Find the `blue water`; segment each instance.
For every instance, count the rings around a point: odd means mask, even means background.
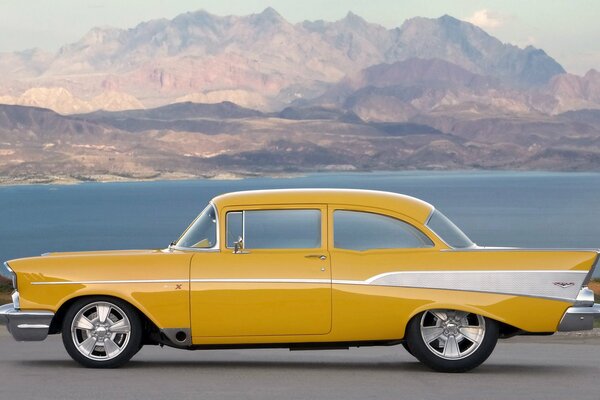
[[[315,174],[304,177],[279,179],[257,178],[234,181],[213,181],[205,180],[125,183],[91,183],[69,186],[45,186],[41,185],[0,187],[0,260],[36,255],[50,251],[69,251],[103,249],[163,248],[176,238],[210,199],[216,195],[230,191],[254,189],[311,187],[359,188],[385,190],[412,195],[432,203],[454,221],[479,245],[534,247],[600,247],[600,173],[451,172],[380,172],[375,173],[347,173]]]

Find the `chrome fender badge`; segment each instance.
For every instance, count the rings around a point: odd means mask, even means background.
[[[553,282],[554,285],[562,288],[566,288],[570,287],[574,285],[574,282]]]

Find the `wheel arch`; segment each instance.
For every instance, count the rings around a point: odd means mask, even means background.
[[[428,303],[416,308],[410,313],[406,323],[405,330],[413,319],[426,311],[441,309],[453,310],[466,312],[480,315],[493,320],[497,322],[499,327],[501,337],[509,337],[513,336],[521,331],[521,329],[511,324],[504,318],[494,313],[491,313],[484,309],[477,307],[470,306],[462,304],[450,303]]]
[[[141,310],[139,306],[119,296],[103,294],[85,294],[83,295],[73,296],[65,300],[58,308],[51,322],[49,330],[49,334],[57,334],[61,332],[62,324],[65,316],[70,307],[76,302],[82,299],[89,298],[102,298],[115,299],[126,303],[130,306],[137,312],[145,327],[150,329],[147,331],[154,330],[159,331],[160,329],[156,323],[146,313]]]

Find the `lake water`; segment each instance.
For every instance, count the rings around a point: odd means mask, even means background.
[[[374,173],[326,173],[294,178],[257,178],[234,181],[205,180],[120,183],[89,183],[71,186],[41,185],[0,187],[0,260],[37,255],[50,251],[143,248],[164,248],[181,233],[213,196],[230,191],[257,189],[313,187],[378,189],[412,195],[432,203],[449,217],[480,245],[531,247],[600,247],[600,173],[470,172],[378,172]]]

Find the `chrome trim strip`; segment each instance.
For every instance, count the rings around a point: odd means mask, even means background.
[[[594,252],[598,253],[599,249],[573,248],[528,248],[506,247],[494,247],[474,246],[476,247],[462,248],[454,248],[442,249],[439,251],[446,252],[456,252],[469,251],[482,252],[511,252],[515,251],[522,252],[526,251],[545,252],[569,251],[574,252]]]
[[[220,248],[193,248],[177,246],[171,246],[164,250],[170,251],[175,250],[182,251],[203,252],[220,252]]]
[[[427,226],[431,219],[433,215],[436,210],[436,208],[432,206],[431,210],[429,214],[424,223],[425,226]]]
[[[238,279],[229,279],[191,279],[190,281],[194,283],[293,283],[324,284],[328,284],[333,282],[329,279],[293,279],[295,278],[287,279],[274,279],[260,278]]]
[[[9,262],[4,262],[3,264],[11,276],[11,282],[14,290],[17,290],[17,283],[18,285],[16,273],[10,267],[8,263]]]
[[[18,323],[17,328],[22,329],[49,329],[49,325],[47,324],[19,324]]]
[[[584,280],[583,284],[584,286],[588,284],[591,280],[595,271],[595,270],[598,265],[600,261],[600,250],[597,250],[597,255],[595,260],[588,274]]]
[[[11,296],[12,302],[13,300],[13,305],[16,310],[19,310],[20,308],[20,296],[19,292],[15,290],[12,294]]]
[[[185,283],[189,282],[189,279],[166,279],[164,280],[109,280],[87,281],[45,281],[31,282],[32,285],[62,285],[85,284],[116,284],[139,283]]]
[[[242,213],[242,244],[245,245],[246,243],[246,210],[243,210]],[[227,244],[228,243],[224,244],[227,245]],[[226,233],[227,235],[227,232]]]
[[[595,296],[594,292],[590,289],[585,286],[580,289],[580,290],[578,295],[576,299],[575,306],[588,306],[590,307],[594,305],[595,300]]]

